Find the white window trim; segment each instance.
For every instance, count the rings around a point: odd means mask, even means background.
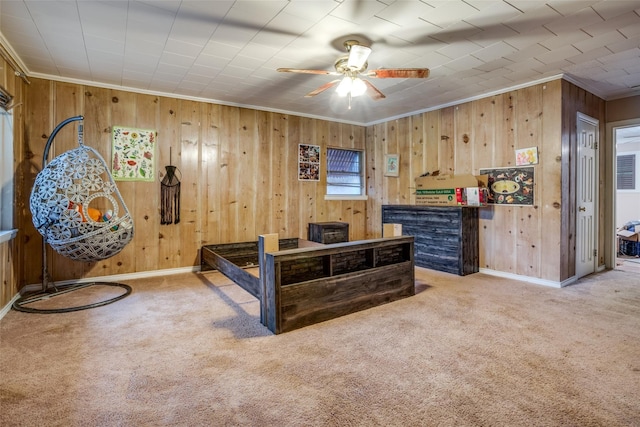
[[[4,231],[0,231],[0,244],[4,243],[13,239],[17,236],[17,229],[13,229],[13,230]]]
[[[366,153],[364,149],[351,148],[339,147],[335,146],[331,146],[327,148],[339,150],[356,151],[361,152],[362,156],[361,158],[363,170],[362,175],[362,188],[363,194],[357,195],[342,195],[326,194],[327,189],[325,184],[325,191],[324,200],[329,201],[333,200],[342,201],[347,201],[351,200],[355,201],[368,200],[366,178]],[[326,168],[328,174],[328,161],[327,159]]]
[[[14,194],[13,151],[13,118],[11,114],[3,109],[0,112],[0,120],[3,120],[0,124],[0,153],[2,156],[0,163],[0,243],[8,241],[14,238],[18,231],[13,229],[14,220],[13,215]]]
[[[326,195],[324,196],[324,200],[368,200],[368,195],[364,194],[366,195]]]

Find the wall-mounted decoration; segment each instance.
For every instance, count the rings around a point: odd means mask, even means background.
[[[320,146],[304,144],[299,144],[298,180],[307,181],[320,181]]]
[[[180,223],[180,189],[181,185],[180,178],[181,174],[179,170],[176,166],[171,165],[171,148],[170,146],[169,165],[165,167],[166,174],[161,177],[161,225],[176,224]]]
[[[534,167],[529,167],[496,168],[492,169],[480,169],[480,175],[488,175],[488,186],[489,192],[488,203],[502,205],[527,205],[529,206],[534,204]]]
[[[399,154],[386,154],[385,157],[385,164],[384,175],[392,177],[399,177]]]
[[[115,180],[124,181],[145,181],[149,182],[154,181],[155,173],[154,159],[155,155],[156,135],[156,131],[113,126],[112,133],[112,175]]]
[[[537,147],[528,147],[530,148],[519,149],[515,151],[516,157],[516,165],[518,166],[531,165],[538,164],[538,151]]]

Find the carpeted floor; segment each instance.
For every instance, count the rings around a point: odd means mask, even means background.
[[[640,426],[640,276],[616,270],[593,275],[561,290],[478,274],[463,277],[417,268],[416,296],[277,336],[259,324],[259,302],[219,273],[187,274],[126,282],[134,289],[130,296],[113,304],[79,312],[59,314],[31,314],[11,311],[0,322],[0,426],[517,426]],[[67,300],[41,303],[67,305],[101,297],[115,290],[95,288],[69,295]]]

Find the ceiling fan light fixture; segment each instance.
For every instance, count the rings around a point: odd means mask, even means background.
[[[367,90],[367,87],[363,80],[359,78],[355,78],[352,83],[351,86],[351,95],[354,97],[363,95]]]
[[[367,87],[363,80],[359,78],[355,77],[345,76],[336,88],[336,92],[339,96],[344,97],[348,95],[355,97],[363,95],[367,91]]]
[[[353,83],[351,77],[345,76],[337,87],[336,92],[339,96],[344,97],[351,92]]]
[[[351,45],[347,65],[347,67],[353,70],[360,70],[365,64],[371,52],[371,48],[365,46],[359,45]]]
[[[348,53],[337,58],[334,64],[335,71],[311,69],[277,68],[278,72],[286,72],[342,76],[304,95],[306,97],[312,97],[324,92],[330,88],[336,87],[336,93],[341,97],[348,97],[349,110],[351,106],[351,98],[366,94],[375,101],[384,99],[385,95],[370,82],[368,78],[377,78],[381,79],[398,78],[406,79],[411,78],[428,78],[430,69],[424,68],[388,68],[376,69],[367,71],[368,65],[367,60],[372,51],[370,47],[361,45],[357,40],[346,40],[343,44]],[[368,79],[362,80],[359,75]]]

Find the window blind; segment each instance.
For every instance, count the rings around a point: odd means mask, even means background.
[[[617,190],[634,190],[636,181],[635,167],[636,165],[636,158],[635,154],[631,154],[627,155],[617,155]]]
[[[355,150],[337,149],[329,148],[327,151],[327,194],[334,195],[359,195],[363,194],[363,175],[362,152]]]

